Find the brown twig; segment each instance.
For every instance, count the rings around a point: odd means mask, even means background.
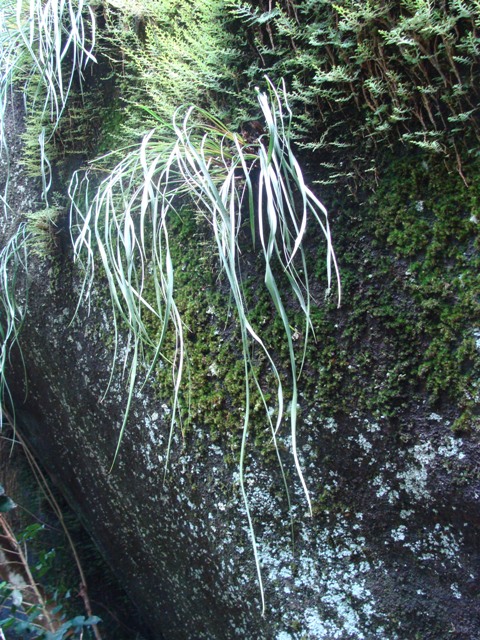
[[[15,559],[15,565],[20,565],[23,574],[22,579],[25,582],[24,589],[32,589],[34,600],[34,604],[38,605],[41,609],[45,624],[41,626],[52,632],[56,631],[60,625],[58,620],[56,625],[49,611],[47,603],[32,575],[26,556],[21,547],[13,531],[3,515],[0,515],[0,525],[3,531],[3,544],[5,545],[2,549],[5,555],[10,552]]]
[[[64,521],[63,514],[59,505],[53,494],[43,473],[25,441],[16,429],[16,437],[23,449],[34,476],[46,499],[56,516],[61,526],[66,537],[76,564],[80,579],[79,595],[82,599],[88,617],[92,617],[93,614],[89,596],[86,578],[73,540]],[[2,411],[5,419],[12,429],[14,428],[13,420],[9,413],[3,407]],[[92,625],[92,630],[96,640],[103,640],[97,625]]]

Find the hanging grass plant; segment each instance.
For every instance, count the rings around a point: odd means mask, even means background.
[[[51,167],[47,151],[52,141],[66,107],[68,99],[74,85],[82,93],[83,74],[88,63],[96,61],[92,51],[95,45],[95,19],[93,11],[86,0],[1,0],[0,8],[0,150],[8,155],[8,145],[5,138],[5,119],[7,104],[11,97],[15,82],[23,89],[26,115],[34,115],[37,139],[36,146],[45,199],[51,185]],[[3,200],[7,204],[6,191]]]
[[[95,41],[95,21],[93,12],[86,0],[0,0],[0,155],[5,163],[3,192],[0,196],[6,216],[10,211],[8,194],[10,181],[9,164],[9,144],[6,133],[6,121],[8,104],[12,100],[15,86],[22,88],[26,114],[34,113],[38,121],[37,159],[43,184],[42,194],[46,200],[51,184],[51,167],[46,151],[60,122],[74,82],[81,88],[83,72],[88,62],[96,60],[92,53]],[[27,275],[27,261],[31,240],[27,224],[22,223],[0,254],[0,402],[10,398],[5,372],[11,348],[16,343],[25,311],[16,301],[18,279]]]
[[[121,356],[129,390],[112,466],[118,457],[136,385],[151,379],[159,359],[171,366],[173,393],[165,469],[167,473],[175,426],[180,419],[179,406],[185,358],[184,328],[175,295],[174,263],[169,243],[173,217],[176,221],[181,209],[194,210],[201,224],[211,230],[221,270],[225,277],[236,312],[243,362],[245,404],[243,408],[239,467],[240,489],[246,510],[264,607],[262,579],[244,478],[254,391],[264,409],[266,427],[274,444],[289,503],[288,487],[277,442],[287,418],[293,461],[311,512],[310,497],[297,451],[297,417],[298,383],[312,326],[310,315],[312,302],[304,246],[308,222],[315,224],[325,238],[327,292],[335,281],[340,302],[340,284],[326,210],[307,185],[291,147],[291,113],[284,89],[268,81],[268,93],[256,92],[263,126],[253,134],[237,133],[208,111],[194,106],[177,109],[171,123],[165,126],[165,111],[143,110],[160,125],[144,136],[140,146],[115,151],[95,161],[87,173],[77,172],[70,182],[72,236],[75,258],[85,269],[80,303],[92,299],[98,272],[106,279],[111,301],[114,330],[114,350],[109,389],[117,362]],[[13,83],[22,81],[27,115],[35,114],[40,172],[45,200],[51,186],[51,168],[48,154],[72,90],[81,94],[85,65],[94,61],[95,19],[87,0],[16,0],[1,3],[1,43],[0,128],[2,149],[8,153],[5,135],[5,114]],[[34,237],[24,224],[0,255],[2,320],[2,339],[0,392],[8,397],[8,387],[3,376],[11,347],[16,341],[24,309],[16,305],[17,273],[27,273],[27,252],[34,247]],[[288,361],[289,388],[287,392],[279,361],[258,326],[251,320],[245,296],[243,244],[247,235],[253,251],[259,251],[263,266],[263,281],[281,325]],[[292,304],[301,310],[304,319],[303,348],[297,353],[289,310]],[[256,354],[261,353],[267,369],[261,376],[254,363]],[[273,408],[267,388],[267,378],[273,382]],[[121,154],[124,158],[112,167]]]
[[[5,374],[9,360],[11,350],[18,342],[18,338],[26,309],[26,302],[21,306],[18,301],[18,293],[19,285],[28,275],[28,232],[25,223],[21,223],[16,232],[0,252],[0,316],[1,320],[0,325],[0,430],[3,422],[3,409],[6,400],[13,407],[12,400]]]
[[[269,81],[267,94],[256,91],[265,129],[254,139],[246,139],[203,110],[193,107],[178,109],[171,128],[150,131],[137,149],[132,150],[99,182],[95,167],[108,162],[108,155],[96,162],[85,176],[75,174],[70,190],[72,205],[72,233],[75,258],[84,268],[82,298],[89,304],[98,267],[106,277],[112,305],[115,337],[114,362],[118,357],[120,346],[119,325],[127,326],[128,336],[124,367],[128,372],[128,398],[113,462],[117,458],[125,428],[142,357],[147,356],[148,378],[164,348],[168,331],[172,326],[175,337],[174,357],[169,360],[173,379],[172,417],[167,452],[167,465],[178,412],[178,403],[185,355],[182,321],[175,301],[174,270],[169,244],[169,227],[173,216],[188,202],[213,233],[221,267],[226,277],[237,315],[244,365],[245,402],[239,467],[240,487],[247,513],[263,600],[263,589],[253,527],[244,481],[251,406],[250,399],[251,389],[257,389],[265,410],[265,419],[275,446],[284,479],[282,464],[276,443],[285,415],[289,418],[293,460],[309,506],[310,497],[297,452],[297,421],[298,380],[311,327],[310,310],[312,302],[304,248],[305,236],[309,220],[321,230],[326,246],[327,293],[335,281],[340,303],[340,280],[332,244],[327,212],[321,202],[307,186],[290,144],[291,115],[283,85],[279,90]],[[259,241],[264,268],[264,283],[283,328],[290,369],[290,403],[285,407],[285,391],[276,360],[257,327],[251,324],[245,300],[240,245],[240,236],[246,224],[250,229],[252,247]],[[253,365],[253,349],[263,352],[276,385],[276,407],[272,415],[263,388]],[[302,310],[305,324],[303,353],[296,353],[287,307],[292,298]],[[152,336],[144,319],[153,315],[161,329]],[[283,293],[277,273],[288,282],[289,290]],[[146,293],[147,282],[153,281],[154,301]]]

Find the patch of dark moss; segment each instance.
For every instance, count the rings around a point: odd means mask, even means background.
[[[377,192],[377,238],[391,248],[397,266],[399,293],[411,304],[404,314],[417,339],[418,353],[412,364],[412,375],[417,375],[420,383],[428,392],[431,402],[438,405],[455,404],[461,410],[471,412],[478,401],[477,384],[480,372],[480,354],[474,337],[480,322],[480,266],[478,212],[480,185],[478,177],[478,161],[473,161],[464,167],[464,174],[469,184],[468,189],[458,173],[448,171],[442,163],[434,164],[432,160],[420,159],[415,163],[404,161],[396,164],[392,173]]]
[[[478,425],[478,387],[480,361],[475,330],[480,328],[478,226],[475,220],[480,185],[474,161],[463,169],[471,186],[467,189],[458,173],[449,172],[442,163],[418,155],[394,162],[385,170],[375,194],[366,198],[363,205],[342,202],[330,207],[343,285],[343,304],[339,310],[333,297],[323,300],[325,278],[321,237],[309,236],[307,251],[310,272],[316,274],[311,287],[318,304],[312,307],[311,318],[314,331],[307,344],[305,365],[300,387],[306,406],[314,403],[323,415],[362,413],[375,417],[395,417],[406,411],[415,399],[435,410],[449,410],[457,433],[469,432]],[[184,430],[192,423],[206,426],[213,440],[229,437],[233,456],[239,447],[246,399],[245,374],[239,330],[226,281],[218,273],[218,261],[210,234],[192,213],[186,212],[171,224],[172,252],[176,273],[176,301],[184,323],[187,365],[181,403]],[[261,261],[252,252],[244,276],[246,301],[250,320],[276,359],[285,389],[291,388],[288,353],[282,321],[275,313],[261,277]],[[252,383],[251,433],[259,449],[273,454],[262,401]],[[268,401],[275,403],[276,386],[263,353],[254,353],[254,370]],[[305,323],[297,304],[286,295],[291,327],[295,329],[298,360],[304,347]],[[156,372],[160,389],[172,389],[171,374],[165,366]]]
[[[244,423],[246,402],[245,367],[238,323],[228,287],[219,271],[218,259],[212,239],[192,212],[184,210],[178,218],[171,221],[170,236],[170,247],[175,268],[175,300],[182,319],[183,325],[186,359],[180,402],[181,425],[185,437],[189,432],[192,424],[200,425],[209,432],[211,441],[215,442],[221,438],[228,441],[234,458],[238,455]],[[253,354],[249,389],[250,397],[250,422],[254,441],[265,450],[273,449],[270,436],[266,437],[258,425],[265,422],[265,410],[253,376],[261,377],[261,370],[264,360],[261,354]],[[160,395],[164,398],[172,395],[173,387],[171,369],[163,363],[157,367],[155,375]],[[174,357],[174,335],[169,335],[164,353],[167,359]],[[153,336],[159,332],[158,320],[152,316],[150,320],[149,329]],[[269,401],[271,392],[265,387],[265,402]],[[151,287],[149,296],[153,294],[153,283]]]

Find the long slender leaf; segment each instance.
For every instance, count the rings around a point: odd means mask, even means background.
[[[92,176],[88,174],[81,181],[77,175],[72,182],[72,225],[75,257],[85,268],[82,295],[89,300],[98,263],[109,287],[115,326],[115,362],[119,349],[119,325],[125,326],[128,334],[124,370],[128,369],[128,397],[114,458],[115,463],[126,427],[141,354],[151,353],[145,383],[159,358],[170,326],[175,334],[175,355],[171,362],[174,388],[173,408],[166,454],[166,473],[175,428],[185,355],[182,322],[175,301],[174,272],[169,246],[169,226],[177,201],[190,200],[190,206],[197,210],[213,233],[222,269],[228,282],[237,317],[244,361],[245,404],[239,466],[240,490],[246,510],[263,607],[265,601],[253,519],[245,486],[251,406],[251,389],[256,388],[265,409],[265,419],[275,447],[289,503],[290,499],[278,441],[284,418],[288,413],[293,461],[310,510],[311,500],[297,450],[298,380],[305,356],[309,331],[313,329],[310,316],[311,298],[304,241],[308,226],[313,222],[325,237],[328,292],[335,276],[340,303],[340,281],[325,207],[308,187],[290,144],[290,123],[292,114],[287,101],[285,87],[276,88],[268,81],[269,95],[258,92],[258,102],[268,132],[252,143],[229,129],[216,118],[192,106],[177,110],[172,125],[174,137],[170,142],[153,130],[146,134],[139,148],[131,150],[100,182],[92,199],[88,196]],[[285,391],[276,360],[258,330],[251,324],[245,299],[239,238],[245,217],[249,221],[253,247],[258,234],[264,266],[264,283],[282,325],[289,356],[291,401],[285,411]],[[256,373],[253,358],[254,346],[263,353],[276,386],[275,420],[270,414],[262,384]],[[304,315],[305,339],[301,354],[296,352],[288,309],[291,298],[297,302]],[[144,319],[146,311],[157,318],[161,332],[155,336],[150,335]],[[154,284],[155,302],[146,300],[146,270]],[[278,281],[278,277],[285,277],[290,286],[286,294]],[[84,207],[79,199],[83,190],[85,196]],[[251,173],[256,172],[255,188]]]

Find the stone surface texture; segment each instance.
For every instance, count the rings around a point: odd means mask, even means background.
[[[315,393],[300,398],[299,454],[315,508],[311,519],[291,461],[288,426],[281,437],[292,496],[294,540],[279,470],[251,446],[246,478],[265,588],[266,610],[263,616],[245,510],[240,496],[237,464],[228,457],[228,437],[213,440],[200,422],[183,439],[180,427],[176,430],[167,475],[164,470],[170,415],[169,400],[154,385],[137,387],[118,460],[110,471],[125,406],[127,381],[119,364],[106,394],[112,363],[112,319],[100,288],[89,314],[83,306],[75,316],[80,284],[78,270],[73,266],[66,220],[58,235],[59,253],[52,260],[30,259],[27,312],[20,339],[25,371],[17,348],[13,350],[9,380],[16,404],[18,427],[79,516],[138,607],[155,640],[348,640],[474,639],[480,636],[478,528],[480,524],[479,446],[474,440],[459,438],[449,429],[452,419],[448,411],[438,415],[416,397],[398,416],[375,418],[360,412],[327,416],[319,410]],[[1,224],[1,244],[9,239],[26,212],[41,207],[37,181],[27,178],[18,164],[18,149],[12,144],[11,211]],[[129,349],[123,338],[120,349]]]

